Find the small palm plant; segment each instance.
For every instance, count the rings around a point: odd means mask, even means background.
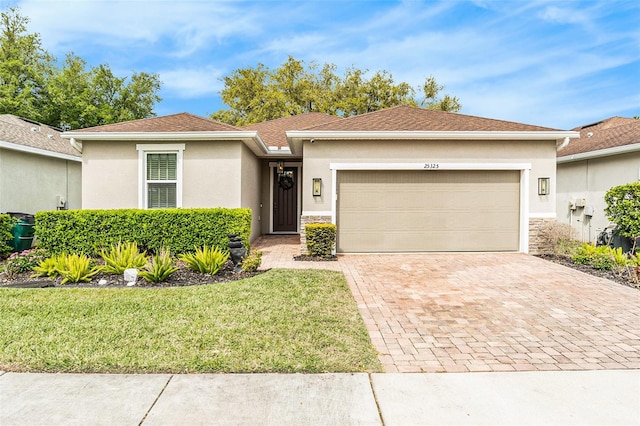
[[[184,261],[190,269],[201,273],[214,275],[220,272],[220,271],[229,258],[229,253],[216,247],[205,246],[201,248],[196,248],[195,253],[187,253],[179,256],[180,260]]]
[[[100,255],[106,264],[103,269],[105,273],[114,274],[122,274],[127,269],[133,268],[138,269],[142,268],[147,262],[146,252],[140,253],[136,242],[126,242],[113,245],[107,250],[103,250],[99,252]]]
[[[174,264],[169,251],[163,249],[157,254],[151,257],[148,263],[145,265],[143,270],[139,272],[139,275],[147,281],[153,283],[157,283],[165,281],[172,274],[179,270]]]
[[[100,272],[102,267],[93,266],[93,260],[84,254],[80,255],[74,254],[69,255],[63,254],[58,258],[58,267],[57,267],[59,274],[63,279],[61,284],[65,284],[69,282],[73,283],[86,282],[90,282],[93,276]]]

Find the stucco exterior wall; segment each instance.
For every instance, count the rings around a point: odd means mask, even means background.
[[[77,209],[81,207],[81,165],[80,161],[74,161],[54,158],[5,149],[0,149],[0,212],[17,212],[34,213],[45,210],[55,210],[57,206],[57,196],[63,197],[67,202],[67,209]]]
[[[226,207],[230,208],[241,207],[241,181],[242,171],[241,166],[242,150],[241,143],[231,141],[227,142],[223,141],[207,142],[203,141],[187,142],[184,150],[183,179],[183,207],[192,208]]]
[[[241,207],[249,207],[252,211],[252,230],[250,239],[252,241],[261,235],[261,214],[260,216],[261,192],[260,178],[261,172],[261,162],[243,143],[241,146],[241,179],[240,183],[241,197]]]
[[[138,208],[138,153],[136,149],[136,142],[130,141],[117,142],[109,141],[92,141],[83,143],[82,194],[82,209],[103,209]]]
[[[534,216],[551,217],[555,216],[555,184],[556,180],[555,163],[556,154],[554,141],[315,141],[315,143],[304,142],[304,164],[305,177],[303,181],[303,194],[312,194],[312,178],[321,178],[323,185],[321,197],[303,196],[303,213],[326,212],[331,211],[331,199],[333,184],[330,163],[519,163],[531,163],[529,187],[529,213]],[[537,181],[539,177],[549,177],[551,184],[551,196],[537,196]]]
[[[182,207],[187,208],[226,207],[240,207],[241,203],[242,147],[240,142],[224,141],[207,142],[203,141],[186,142],[183,154],[182,197]],[[146,142],[132,141],[85,141],[83,145],[83,209],[139,208],[139,158],[136,146],[147,144]],[[177,143],[173,141],[165,143],[169,145]],[[155,141],[148,144],[159,145]]]
[[[557,219],[561,222],[571,224],[576,232],[576,237],[582,242],[595,242],[598,234],[610,223],[604,212],[606,206],[604,195],[611,187],[637,181],[640,177],[640,152],[636,152],[600,158],[557,164]],[[585,198],[585,205],[593,208],[593,217],[585,216],[585,207],[578,207],[572,211],[569,207],[569,202]]]

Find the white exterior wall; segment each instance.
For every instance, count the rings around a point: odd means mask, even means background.
[[[604,212],[606,206],[604,195],[611,187],[634,182],[640,178],[640,151],[619,155],[557,164],[557,176],[558,180],[557,191],[557,217],[560,222],[571,224],[576,232],[576,237],[582,242],[595,242],[598,234],[610,223]],[[584,198],[586,205],[593,208],[593,217],[585,216],[585,208],[578,207],[574,210],[569,209],[569,202],[578,200]]]
[[[58,207],[57,202],[59,196],[65,198],[68,209],[77,209],[81,207],[81,162],[50,157],[5,149],[0,149],[0,212],[21,212],[34,214],[39,211],[54,210]]]

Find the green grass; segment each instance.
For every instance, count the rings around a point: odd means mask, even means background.
[[[118,288],[92,289],[0,289],[0,370],[15,371],[136,373],[247,372],[336,372],[381,371],[381,367],[343,275],[337,272],[306,270],[273,270],[251,278],[218,285],[147,289]]]

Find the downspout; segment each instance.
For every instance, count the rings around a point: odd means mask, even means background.
[[[557,148],[557,152],[561,151],[563,149],[567,146],[568,146],[569,142],[570,142],[570,138],[569,137],[565,137],[562,144]]]
[[[70,143],[73,148],[81,154],[82,154],[82,144],[77,142],[75,139],[76,138],[70,138]]]

